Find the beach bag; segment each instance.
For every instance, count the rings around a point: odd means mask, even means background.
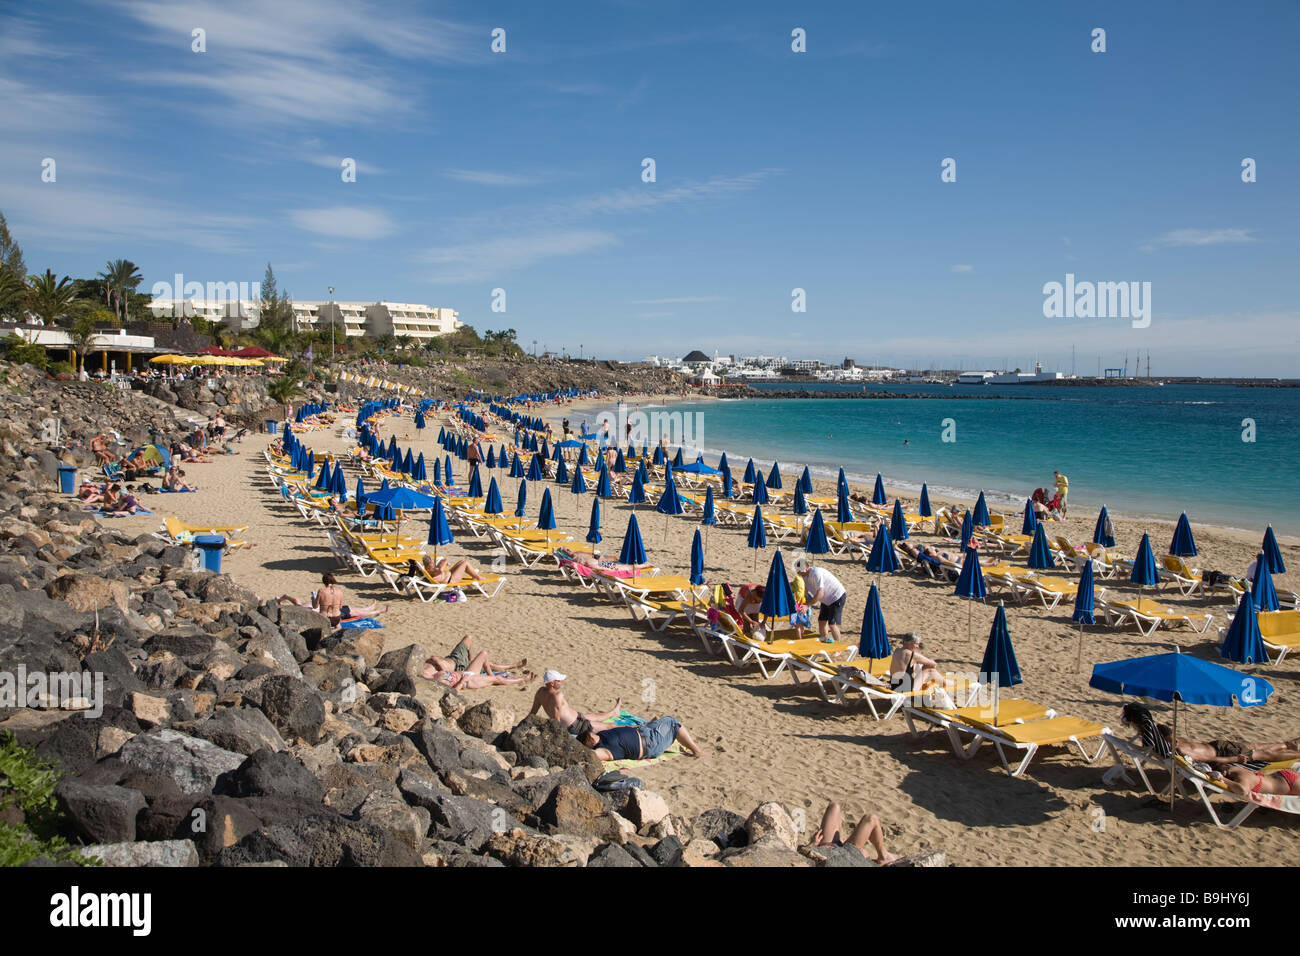
[[[948,710],[956,709],[956,703],[944,687],[937,683],[930,683],[923,688],[922,695],[924,706],[935,709]]]
[[[811,624],[810,608],[806,605],[797,605],[796,613],[791,618],[792,625],[799,627],[809,627]]]

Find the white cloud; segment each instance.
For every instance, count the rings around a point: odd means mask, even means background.
[[[967,264],[955,264],[950,266],[950,270],[955,273],[969,273],[974,271],[974,266]]]
[[[573,215],[612,214],[644,210],[669,205],[685,204],[738,194],[756,189],[766,178],[779,170],[765,169],[732,176],[718,176],[702,182],[688,182],[680,186],[662,188],[653,183],[639,187],[619,190],[575,200],[564,206]]]
[[[704,303],[726,301],[727,297],[712,295],[710,296],[691,296],[636,300],[631,300],[630,304],[643,305],[678,304]]]
[[[342,172],[342,163],[345,157],[326,155],[308,156],[307,162],[320,167]],[[385,175],[387,170],[357,159],[353,157],[346,157],[353,159],[356,163],[356,170],[359,174],[372,175]]]
[[[521,236],[510,236],[429,249],[417,255],[416,260],[438,267],[430,277],[430,282],[451,283],[501,279],[510,272],[528,267],[547,259],[581,254],[617,244],[617,238],[610,233],[594,230],[564,230]]]
[[[445,176],[454,180],[481,185],[500,186],[521,186],[534,184],[538,181],[536,177],[524,176],[483,170],[449,169],[444,172]]]
[[[1205,229],[1186,228],[1169,231],[1143,245],[1141,251],[1150,252],[1159,247],[1179,247],[1245,243],[1260,241],[1252,233],[1256,230],[1237,228]]]
[[[381,211],[356,207],[341,206],[329,208],[290,210],[288,215],[299,229],[327,237],[368,240],[384,238],[396,232],[396,226],[389,216]]]

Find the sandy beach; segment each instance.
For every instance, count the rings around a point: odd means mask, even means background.
[[[1218,830],[1198,802],[1180,800],[1173,818],[1130,784],[1104,785],[1105,756],[1089,766],[1076,753],[1056,749],[1039,755],[1025,777],[1012,780],[987,748],[969,762],[956,759],[942,734],[911,738],[901,717],[877,723],[863,705],[833,706],[785,674],[773,680],[706,654],[689,628],[656,635],[619,607],[563,581],[550,563],[527,571],[512,563],[506,587],[496,599],[432,605],[395,595],[381,580],[339,574],[350,600],[388,603],[383,633],[387,650],[416,643],[429,652],[445,652],[468,632],[499,661],[526,657],[534,671],[555,667],[569,675],[566,694],[580,709],[609,709],[617,698],[640,716],[676,715],[711,753],[704,761],[683,757],[639,768],[637,774],[682,816],[720,805],[745,814],[770,798],[804,812],[811,828],[829,799],[842,801],[850,821],[867,812],[879,813],[894,853],[942,847],[953,864],[1172,865],[1280,863],[1292,831],[1291,819],[1260,811],[1237,831]],[[253,548],[226,556],[223,570],[267,599],[287,592],[305,599],[324,571],[337,570],[322,528],[303,521],[264,477],[264,435],[250,435],[240,444],[240,454],[186,467],[198,494],[146,497],[156,515],[116,519],[113,526],[136,533],[156,531],[164,515],[217,524],[246,524]],[[1169,587],[1157,598],[1177,608],[1213,612],[1216,620],[1204,637],[1184,628],[1142,637],[1134,629],[1086,628],[1081,670],[1074,667],[1078,635],[1067,603],[1050,612],[1029,604],[1006,606],[1010,632],[1026,682],[1012,693],[1118,730],[1122,699],[1087,687],[1092,664],[1174,649],[1217,660],[1212,642],[1233,606],[1221,599],[1185,598]],[[974,605],[973,639],[966,637],[967,605],[947,584],[904,573],[886,577],[880,590],[889,633],[916,630],[926,638],[926,653],[952,670],[977,671],[997,601]],[[1293,713],[1299,664],[1251,668],[1277,688],[1268,705],[1248,709],[1184,708],[1179,735],[1275,740],[1300,732]],[[710,582],[762,581],[775,548],[753,557],[742,529],[713,528],[708,535],[705,570]],[[665,518],[643,505],[637,509],[649,559],[670,573],[685,573],[696,523],[687,517]],[[1195,525],[1201,565],[1240,573],[1254,557],[1262,534]],[[848,588],[844,633],[855,640],[871,581],[860,560],[827,556],[824,563]],[[1131,554],[1146,529],[1158,556],[1164,553],[1174,522],[1136,521],[1114,514],[1119,550]],[[591,499],[551,485],[560,529],[585,535]],[[430,458],[442,419],[432,419],[419,440],[410,418],[386,420],[383,433]],[[626,503],[601,502],[606,549],[617,550],[631,509]],[[472,701],[493,697],[523,718],[531,704],[533,686],[467,692]],[[444,552],[490,566],[491,546],[464,533]],[[302,436],[318,454],[350,448],[337,427]],[[1096,515],[1080,512],[1048,530],[1088,541]],[[1282,549],[1290,570],[1276,579],[1279,588],[1300,589],[1300,548],[1285,540]],[[557,421],[565,412],[575,423],[609,401],[538,412]],[[509,509],[518,485],[496,474]],[[818,481],[815,493],[834,495],[833,481]],[[540,494],[529,493],[529,514],[535,517]],[[799,549],[784,548],[787,566]]]

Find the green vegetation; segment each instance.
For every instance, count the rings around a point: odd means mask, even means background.
[[[11,336],[0,341],[0,349],[3,353],[4,360],[17,364],[28,364],[41,369],[46,369],[49,364],[49,357],[45,348],[39,345],[31,344],[15,336]]]
[[[11,733],[0,736],[0,867],[18,866],[40,856],[87,865],[87,861],[58,834],[60,818],[54,793],[58,775],[53,765],[40,759],[31,749],[20,747]]]

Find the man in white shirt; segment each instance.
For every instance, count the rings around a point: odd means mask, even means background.
[[[807,558],[802,557],[797,559],[794,566],[797,574],[804,580],[808,605],[819,604],[818,626],[819,636],[825,641],[829,629],[830,639],[836,642],[840,640],[840,624],[847,593],[841,582],[827,569],[810,566]]]

